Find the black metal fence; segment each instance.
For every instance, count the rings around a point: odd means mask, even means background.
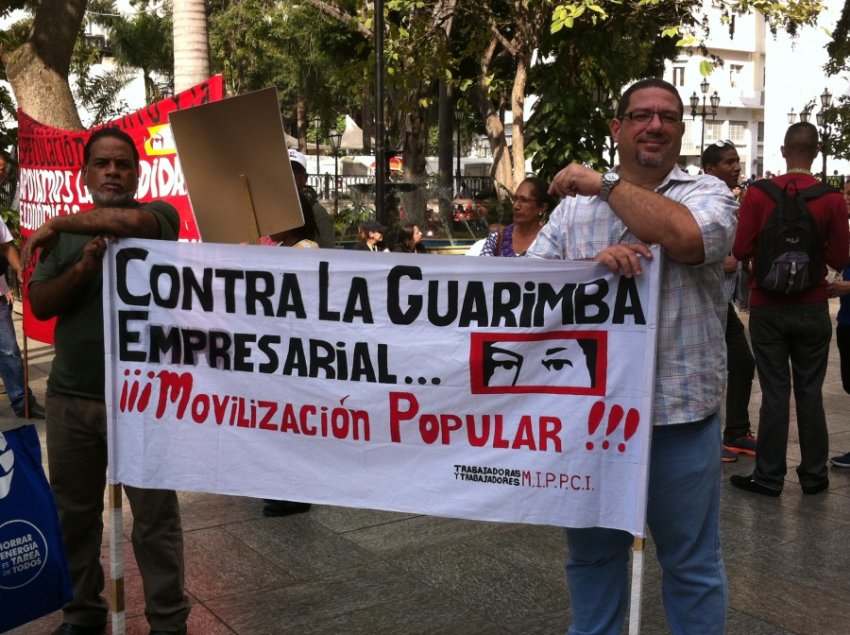
[[[321,199],[333,199],[335,195],[341,198],[350,198],[374,192],[375,177],[371,175],[343,175],[337,176],[335,186],[333,174],[308,174],[308,185],[314,189]],[[453,187],[452,198],[486,199],[496,195],[496,190],[494,178],[486,176],[453,177]],[[429,176],[423,186],[428,190],[436,193],[440,189],[436,176]],[[397,182],[402,179],[392,179]]]

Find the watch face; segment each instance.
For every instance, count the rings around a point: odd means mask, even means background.
[[[599,196],[603,201],[607,201],[611,191],[618,182],[619,182],[620,178],[618,174],[614,172],[607,172],[602,175],[602,183]]]

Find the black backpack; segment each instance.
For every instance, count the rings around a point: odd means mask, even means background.
[[[767,291],[786,294],[805,291],[817,285],[822,280],[824,241],[806,202],[824,195],[838,191],[824,182],[799,190],[793,181],[782,188],[770,180],[762,179],[751,184],[765,193],[777,203],[758,236],[755,249],[755,280],[760,288]]]

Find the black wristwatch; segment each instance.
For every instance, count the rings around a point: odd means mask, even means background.
[[[618,173],[610,171],[603,174],[601,188],[598,196],[603,201],[607,202],[611,192],[620,181],[620,177]]]

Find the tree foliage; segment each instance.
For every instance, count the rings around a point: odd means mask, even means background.
[[[129,18],[116,18],[110,26],[110,43],[111,51],[121,67],[139,69],[142,73],[147,104],[154,103],[162,98],[162,87],[156,80],[154,74],[158,74],[165,79],[164,84],[169,87],[172,83],[174,62],[171,15],[167,11],[160,15],[152,11],[142,11]]]
[[[829,108],[822,110],[824,122],[831,133],[821,139],[821,152],[826,156],[850,160],[850,123],[850,96],[843,95]]]
[[[582,20],[574,19],[571,28],[557,28],[554,20],[551,32],[541,43],[542,62],[533,70],[532,89],[540,97],[530,123],[529,149],[534,152],[534,170],[550,179],[558,169],[572,160],[600,167],[610,166],[613,162],[611,147],[608,124],[614,113],[615,101],[624,86],[638,78],[662,75],[665,61],[681,52],[674,37],[658,37],[666,25],[677,24],[689,26],[696,19],[675,3],[644,4],[636,3],[605,3],[611,5],[603,14],[591,11],[591,19]]]
[[[362,85],[366,55],[362,46],[362,38],[310,6],[293,2],[277,2],[273,0],[213,0],[210,9],[210,38],[213,70],[224,74],[229,93],[237,94],[271,86],[276,86],[288,128],[305,143],[310,121],[318,115],[325,124],[324,133],[339,112],[346,112],[353,102],[359,102],[359,89]]]
[[[606,168],[614,163],[613,149],[609,136],[608,122],[613,115],[616,97],[626,85],[641,77],[662,75],[665,61],[685,52],[706,56],[701,66],[705,74],[710,73],[716,61],[704,47],[704,40],[709,35],[708,22],[701,13],[702,0],[663,1],[659,0],[582,0],[577,2],[557,3],[553,9],[550,35],[542,41],[540,52],[545,62],[534,68],[531,88],[540,98],[531,122],[529,150],[534,152],[534,169],[549,178],[569,160]],[[764,15],[771,30],[783,29],[794,35],[801,26],[814,24],[823,4],[818,0],[791,2],[736,0],[714,0],[713,7],[720,5],[723,21],[732,31],[732,16],[757,11]]]
[[[387,0],[385,22],[386,102],[379,111],[386,113],[388,146],[404,149],[408,179],[417,180],[423,174],[427,135],[434,122],[437,80],[451,81],[456,91],[467,93],[496,154],[509,153],[502,125],[506,110],[514,113],[514,156],[509,157],[510,176],[503,176],[508,190],[521,169],[525,155],[535,151],[535,168],[548,175],[568,159],[604,164],[611,159],[602,158],[614,94],[636,77],[660,73],[664,61],[683,47],[698,51],[706,28],[697,13],[702,0],[527,0],[480,2],[465,0]],[[282,108],[304,141],[311,117],[319,113],[327,128],[340,114],[368,104],[374,78],[372,40],[374,5],[364,0],[307,0],[308,4],[287,0],[209,0],[211,49],[214,71],[224,71],[230,91],[236,93],[273,85],[279,88]],[[35,11],[31,30],[7,30],[0,38],[0,56],[24,100],[36,101],[48,85],[48,100],[39,104],[42,113],[70,101],[52,88],[66,81],[74,50],[81,68],[92,53],[78,44],[86,0],[5,0],[0,3],[0,15],[27,5]],[[133,19],[112,23],[114,51],[147,76],[168,71],[170,47],[164,20],[145,0],[133,0],[140,12]],[[730,19],[736,13],[760,11],[772,28],[794,32],[802,25],[813,24],[822,3],[818,0],[715,0]],[[107,116],[109,105],[105,95],[119,86],[119,77],[87,83],[88,100]],[[833,54],[836,64],[844,64],[849,17],[846,9],[836,33],[846,33]],[[528,126],[522,119],[522,102],[532,92],[540,97]],[[52,122],[70,128],[67,111]],[[91,0],[90,7],[113,5],[107,0]],[[156,86],[147,81],[150,99],[156,96]],[[530,64],[535,50],[541,63]],[[139,51],[138,40],[147,42]]]
[[[829,58],[825,68],[828,75],[835,75],[850,70],[850,37],[850,2],[845,2],[841,14],[832,34],[832,38],[827,47],[827,51]]]

